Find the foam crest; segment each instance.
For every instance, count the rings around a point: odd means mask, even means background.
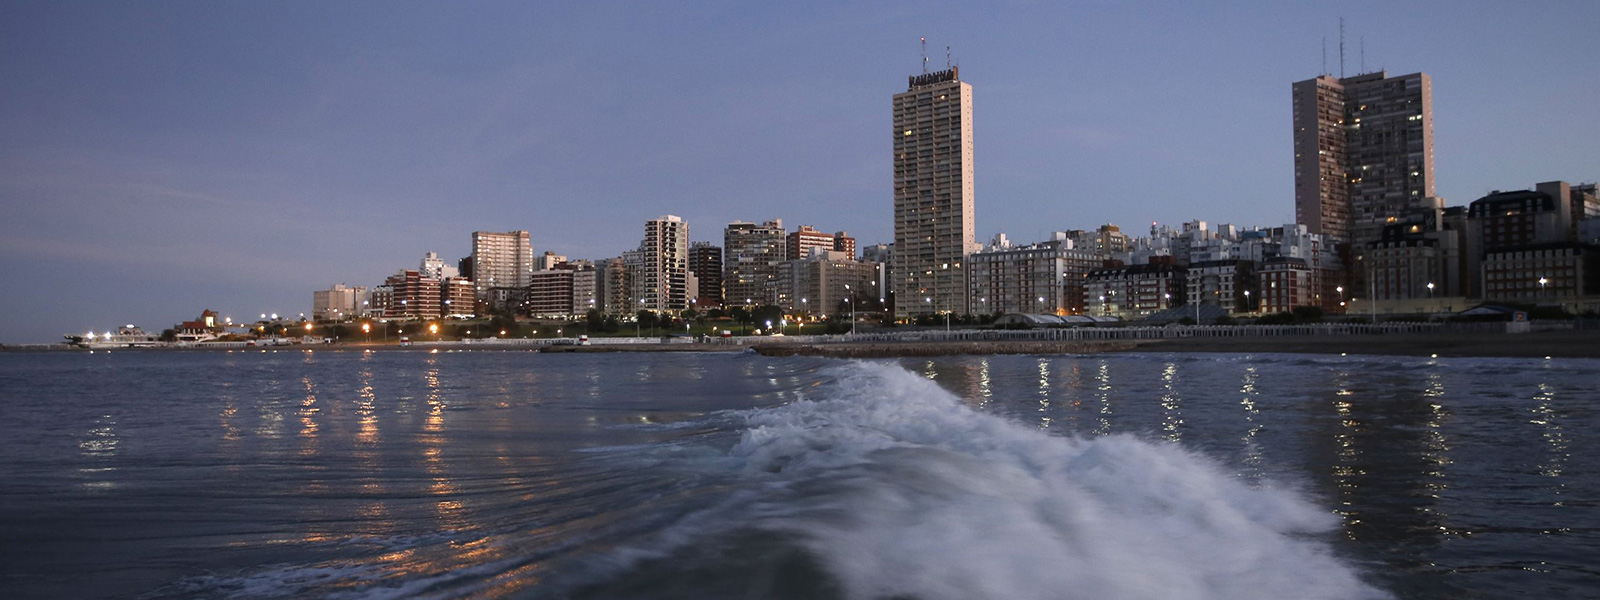
[[[1085,439],[1057,437],[962,405],[957,398],[926,379],[884,363],[852,363],[839,367],[836,380],[811,399],[749,413],[750,428],[730,453],[751,476],[773,478],[772,490],[741,512],[747,527],[790,535],[816,558],[849,598],[913,597],[925,600],[989,598],[1014,600],[1076,598],[1121,599],[1383,598],[1388,596],[1367,585],[1316,536],[1336,526],[1336,518],[1287,489],[1252,489],[1203,457],[1176,447],[1125,436]]]

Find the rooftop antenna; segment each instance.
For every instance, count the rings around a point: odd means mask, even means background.
[[[950,46],[947,45],[946,49],[947,59],[947,70],[950,70],[952,68],[951,51]]]
[[[1326,36],[1322,36],[1322,65],[1321,74],[1325,75],[1329,74],[1327,66],[1327,41]]]
[[[1339,23],[1339,57],[1340,75],[1341,79],[1345,77],[1345,72],[1344,68],[1345,64],[1345,56],[1344,47],[1345,31],[1344,18],[1340,16]]]
[[[921,45],[922,74],[926,75],[927,73],[928,58],[926,52],[926,37],[920,37]]]
[[[1360,66],[1362,74],[1367,72],[1365,65],[1364,38],[1364,36],[1359,37],[1360,59]]]

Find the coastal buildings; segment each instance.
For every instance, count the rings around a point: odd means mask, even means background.
[[[1155,263],[1093,270],[1086,276],[1084,285],[1085,311],[1088,315],[1100,317],[1115,317],[1126,320],[1138,319],[1180,304],[1186,283],[1186,269],[1177,266],[1169,260]]]
[[[523,302],[522,314],[536,318],[574,319],[584,316],[590,308],[596,308],[596,288],[598,271],[589,264],[576,264],[564,261],[552,269],[536,271],[530,276],[530,284]]]
[[[972,85],[960,80],[958,66],[947,70],[910,76],[907,91],[893,95],[893,191],[895,264],[891,274],[897,301],[896,316],[906,317],[923,312],[969,314],[965,256],[978,250],[975,240]]]
[[[596,262],[595,289],[596,304],[605,316],[621,319],[632,315],[637,309],[637,303],[633,301],[633,274],[628,265],[628,256],[606,259]]]
[[[469,318],[475,315],[475,288],[470,280],[462,277],[449,276],[438,279],[441,299],[439,315],[446,318]]]
[[[857,310],[864,310],[860,303],[877,297],[875,281],[881,266],[876,263],[856,261],[850,254],[829,250],[820,250],[810,254],[804,259],[781,262],[777,281],[776,304],[787,311],[824,315],[844,315],[851,311],[850,303],[855,303]]]
[[[707,242],[692,242],[690,247],[689,270],[694,276],[697,284],[692,294],[693,304],[703,307],[721,306],[723,302],[723,255],[722,248]]]
[[[478,231],[472,233],[472,261],[471,276],[479,300],[489,300],[491,288],[524,288],[528,283],[528,276],[536,269],[529,233],[526,229],[502,233]]]
[[[1013,313],[1070,315],[1085,313],[1085,280],[1089,272],[1101,267],[1104,260],[1093,251],[1078,249],[1066,232],[1055,232],[1050,240],[1023,246],[1012,246],[1003,234],[997,235],[992,244],[969,256],[969,296],[975,304],[973,310],[976,314],[996,314]]]
[[[1424,72],[1391,77],[1382,71],[1341,78],[1325,75],[1292,84],[1296,222],[1307,226],[1311,233],[1323,234],[1357,249],[1379,239],[1384,223],[1424,204],[1427,199],[1435,195],[1431,79]]]
[[[1584,241],[1576,234],[1581,228],[1574,221],[1575,210],[1587,210],[1586,186],[1580,186],[1577,194],[1569,183],[1561,181],[1539,183],[1531,190],[1492,193],[1470,204],[1467,210],[1469,270],[1481,280],[1481,296],[1486,300],[1530,301],[1570,298],[1600,294],[1600,247]]]
[[[640,291],[641,309],[659,312],[686,310],[689,306],[689,224],[676,215],[666,215],[646,222],[644,239],[641,243],[642,272],[636,277]]]
[[[384,285],[393,291],[384,315],[388,319],[429,319],[439,317],[442,300],[439,280],[423,276],[421,270],[402,270],[387,278]]]
[[[1244,312],[1248,310],[1246,291],[1257,288],[1255,262],[1247,260],[1213,260],[1190,263],[1187,270],[1185,286],[1186,304],[1219,307],[1231,313]]]
[[[361,286],[349,287],[342,283],[337,284],[326,290],[317,290],[313,292],[313,298],[312,319],[318,321],[338,321],[361,316],[358,311],[363,300],[369,300],[367,289]]]
[[[759,224],[742,221],[735,221],[728,224],[724,231],[723,283],[724,303],[728,305],[763,304],[769,302],[769,286],[775,282],[778,274],[778,265],[783,261],[786,254],[786,238],[782,220],[776,219]]]

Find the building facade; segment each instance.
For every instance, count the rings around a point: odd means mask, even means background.
[[[693,294],[694,303],[703,309],[723,305],[722,275],[723,271],[723,255],[722,248],[708,242],[692,242],[690,247],[689,270],[695,276],[696,284]]]
[[[1138,319],[1182,304],[1187,270],[1167,262],[1094,270],[1089,273],[1084,283],[1086,311],[1090,316],[1116,317],[1126,320]]]
[[[1247,260],[1212,260],[1190,263],[1187,272],[1186,286],[1187,302],[1191,305],[1207,305],[1220,307],[1231,313],[1248,312],[1247,296],[1244,292],[1255,289],[1257,285],[1255,262]]]
[[[1302,258],[1278,257],[1266,261],[1259,272],[1260,288],[1260,311],[1264,314],[1290,312],[1299,307],[1320,306],[1312,268]]]
[[[976,314],[998,314],[1015,313],[1067,315],[1084,314],[1085,281],[1088,273],[1101,267],[1104,261],[1091,250],[1077,249],[1065,232],[1056,232],[1050,241],[1023,246],[1011,246],[1002,235],[996,236],[995,242],[982,251],[969,256],[969,297],[973,299]]]
[[[479,299],[486,299],[491,288],[524,288],[528,283],[528,277],[536,269],[530,235],[526,229],[502,233],[481,231],[472,233],[472,262],[471,277]]]
[[[959,79],[959,67],[909,78],[907,91],[893,95],[894,238],[896,263],[891,275],[897,300],[896,313],[900,318],[927,312],[969,313],[965,256],[978,250],[975,240],[972,86]]]
[[[316,321],[340,321],[363,316],[359,310],[361,301],[369,299],[366,288],[360,286],[348,287],[343,284],[337,284],[326,290],[318,290],[313,292],[313,305],[312,318]]]
[[[387,278],[385,284],[393,292],[384,315],[388,318],[404,320],[417,319],[431,319],[440,317],[442,300],[439,280],[423,276],[421,270],[402,270]]]
[[[523,314],[537,318],[575,319],[586,315],[588,310],[597,306],[596,296],[597,270],[592,267],[573,267],[537,271],[532,274],[528,291],[523,303]]]
[[[441,297],[440,310],[442,316],[449,318],[469,318],[475,315],[476,288],[471,281],[463,277],[450,276],[440,279],[439,284]]]
[[[730,306],[749,304],[756,305],[767,302],[769,285],[777,281],[778,265],[783,262],[786,252],[786,237],[781,218],[758,224],[741,221],[732,222],[725,229],[724,235],[723,274],[724,304]]]
[[[640,245],[644,270],[639,276],[641,309],[657,312],[680,312],[690,307],[690,294],[688,289],[689,259],[689,224],[676,215],[666,215],[646,222],[644,239]]]
[[[1431,98],[1431,79],[1424,72],[1392,77],[1382,71],[1341,78],[1325,75],[1292,84],[1296,220],[1312,233],[1328,235],[1357,249],[1379,238],[1383,224],[1419,207],[1435,194]]]
[[[823,251],[810,254],[804,259],[786,261],[780,265],[777,296],[777,305],[792,313],[807,313],[813,315],[837,315],[850,313],[850,303],[858,303],[876,296],[875,281],[879,266],[875,263],[857,261],[844,252]]]

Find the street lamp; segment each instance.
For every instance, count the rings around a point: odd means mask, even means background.
[[[433,334],[435,338],[435,341],[438,341],[438,326],[435,322],[435,324],[430,324],[429,329],[431,334]]]
[[[1433,291],[1435,287],[1434,283],[1430,281],[1426,284],[1429,294],[1430,300],[1433,296]]]
[[[1544,297],[1547,281],[1548,281],[1546,277],[1542,277],[1538,280],[1541,287],[1540,297]]]
[[[848,293],[847,296],[846,301],[849,305],[851,309],[851,320],[850,327],[847,333],[853,333],[856,320],[855,305],[853,301],[853,293],[850,285],[846,283],[845,288]]]
[[[1244,290],[1245,302],[1245,307],[1247,312],[1253,313],[1254,311],[1250,300],[1251,292],[1250,290]]]
[[[365,342],[370,343],[370,323],[362,323],[362,329],[364,334]]]

